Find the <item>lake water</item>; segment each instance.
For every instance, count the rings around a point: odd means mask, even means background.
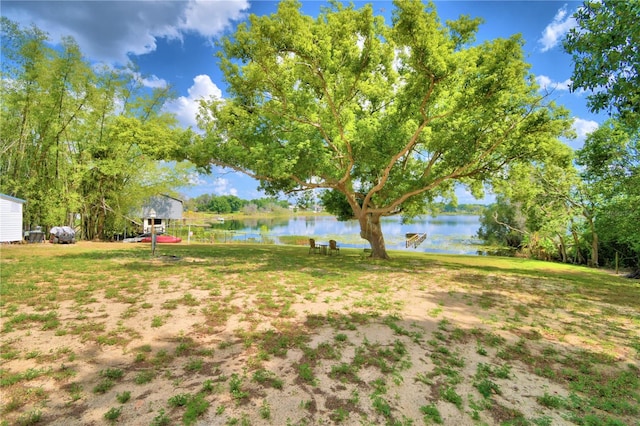
[[[481,243],[475,236],[480,226],[479,215],[442,215],[437,217],[427,216],[416,217],[412,223],[403,224],[400,217],[382,218],[382,228],[387,249],[392,250],[404,250],[421,252],[477,255]],[[233,232],[229,234],[232,240],[252,239],[260,240],[264,237],[271,239],[277,244],[280,236],[303,236],[307,238],[314,238],[320,243],[333,239],[337,240],[340,247],[353,248],[369,248],[369,243],[360,237],[360,228],[357,221],[348,221],[342,222],[331,216],[297,216],[287,218],[265,219],[230,220],[223,223],[213,225],[213,229],[222,229]],[[416,248],[406,248],[406,233],[426,233],[428,238]]]

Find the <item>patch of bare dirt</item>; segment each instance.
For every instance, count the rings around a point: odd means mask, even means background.
[[[522,419],[548,418],[553,425],[570,424],[555,410],[540,405],[536,400],[546,393],[567,397],[568,391],[557,382],[533,373],[528,356],[542,357],[542,349],[552,343],[560,349],[594,349],[586,334],[553,336],[564,319],[559,310],[545,309],[543,318],[533,318],[522,309],[527,325],[514,325],[518,320],[513,305],[537,302],[536,294],[517,301],[512,293],[433,281],[439,276],[398,274],[388,286],[399,290],[381,295],[390,308],[386,311],[362,303],[369,295],[335,289],[315,291],[312,299],[296,293],[287,315],[281,315],[281,304],[269,310],[256,307],[265,301],[228,281],[218,283],[217,293],[196,288],[186,279],[169,277],[155,283],[139,302],[129,303],[96,291],[92,301],[79,307],[74,301],[64,301],[56,307],[61,326],[44,331],[40,322],[25,322],[2,334],[4,348],[20,354],[18,358],[4,357],[1,368],[4,381],[16,374],[28,374],[30,378],[1,388],[3,417],[12,424],[37,409],[44,425],[99,425],[107,423],[105,413],[112,408],[121,410],[116,423],[129,425],[174,424],[183,421],[187,408],[168,404],[176,394],[202,394],[209,407],[194,421],[200,425],[229,425],[235,420],[254,425],[317,424],[383,424],[395,421],[423,424],[423,406],[435,405],[445,424],[469,424],[478,421],[491,425]],[[509,378],[492,378],[500,390],[485,401],[475,385],[479,365],[511,365]],[[204,262],[200,258],[159,259],[155,262]],[[619,362],[634,362],[630,354],[618,350]],[[514,352],[510,360],[497,355],[508,346]],[[122,370],[122,377],[108,378],[107,370]],[[518,352],[517,342],[525,341],[529,352]],[[122,404],[117,397],[130,391],[130,400]],[[488,280],[481,277],[466,277],[465,281]],[[504,343],[490,345],[491,338]],[[378,267],[370,264],[368,274]],[[24,313],[38,313],[25,307]]]

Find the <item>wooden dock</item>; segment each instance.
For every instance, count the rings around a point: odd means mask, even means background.
[[[406,248],[408,248],[412,246],[413,248],[417,248],[426,238],[427,234],[425,233],[407,233],[405,234],[406,240]]]

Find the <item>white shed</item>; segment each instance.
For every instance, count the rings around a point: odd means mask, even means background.
[[[20,241],[23,239],[23,205],[26,201],[21,199],[9,196],[4,194],[0,194],[0,243]]]

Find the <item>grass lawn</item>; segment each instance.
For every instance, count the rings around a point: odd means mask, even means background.
[[[151,257],[149,244],[81,243],[73,245],[4,245],[0,251],[0,424],[86,425],[116,423],[130,425],[210,424],[231,425],[423,425],[434,424],[476,425],[640,425],[640,283],[597,270],[521,259],[438,255],[390,251],[393,260],[385,262],[368,260],[360,250],[341,249],[339,256],[309,255],[307,247],[250,244],[160,245],[156,258]]]

